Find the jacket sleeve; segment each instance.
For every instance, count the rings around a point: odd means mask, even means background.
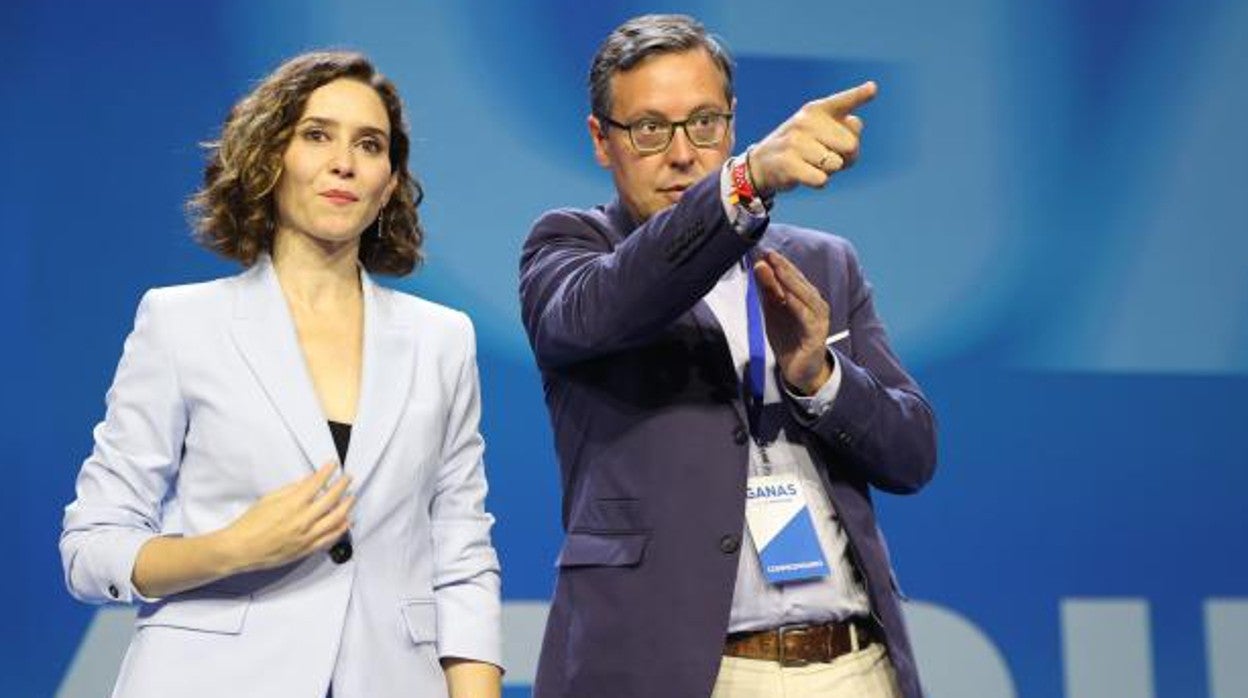
[[[463,323],[461,335],[464,339],[459,370],[447,414],[447,426],[431,504],[431,518],[434,561],[434,592],[437,615],[438,656],[466,658],[502,666],[501,633],[500,566],[489,535],[494,518],[484,509],[487,489],[483,460],[484,442],[479,430],[481,408],[474,331],[466,316],[458,314]]]
[[[76,482],[76,499],[65,508],[60,548],[66,583],[73,597],[92,603],[146,600],[132,587],[132,571],[139,548],[149,539],[160,533],[161,506],[176,477],[188,418],[167,344],[162,341],[158,290],[144,295],[106,400],[106,415],[94,430],[94,449],[82,466]]]
[[[853,249],[846,243],[846,270],[849,303],[848,324],[853,349],[849,354],[832,347],[841,370],[841,385],[832,406],[815,420],[806,422],[818,441],[836,456],[836,462],[847,466],[877,489],[899,494],[913,493],[922,488],[934,474],[936,459],[935,421],[933,411],[914,380],[906,372],[890,347],[884,327],[875,312],[870,284],[865,280]]]
[[[538,220],[524,246],[521,259],[520,288],[523,321],[539,365],[554,368],[644,343],[689,309],[712,288],[726,269],[752,247],[753,241],[736,233],[726,217],[719,195],[718,173],[711,174],[687,191],[677,204],[657,214],[633,231],[612,229],[605,217],[565,210],[548,213]]]

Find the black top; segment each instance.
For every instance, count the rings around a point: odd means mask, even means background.
[[[340,466],[344,468],[350,440],[352,425],[333,421],[328,421],[329,428],[337,451],[339,456]],[[335,563],[341,564],[349,560],[353,554],[353,547],[349,531],[330,548],[329,555]]]
[[[352,425],[333,421],[328,421],[328,423],[335,446],[339,456],[340,464],[345,464],[351,435]]]

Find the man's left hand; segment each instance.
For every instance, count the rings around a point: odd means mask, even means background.
[[[804,395],[814,395],[831,376],[832,370],[825,344],[829,328],[829,305],[818,291],[792,262],[777,252],[768,249],[755,263],[753,269],[759,286],[768,339],[785,381]]]

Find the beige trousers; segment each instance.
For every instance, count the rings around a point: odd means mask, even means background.
[[[876,643],[864,649],[844,655],[829,663],[814,663],[798,667],[781,667],[778,662],[730,657],[722,657],[720,670],[711,698],[899,698],[900,693],[896,683],[893,668],[882,643]]]

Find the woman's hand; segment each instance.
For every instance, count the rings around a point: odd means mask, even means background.
[[[331,460],[308,477],[266,494],[219,534],[224,548],[234,561],[233,573],[278,567],[329,547],[346,533],[349,527],[354,497],[346,492],[351,478],[345,474],[329,485],[330,479],[339,467]]]
[[[145,597],[157,598],[196,588],[237,573],[276,567],[328,548],[348,530],[354,497],[346,493],[351,479],[345,475],[328,485],[338,466],[332,460],[309,476],[265,495],[226,528],[199,536],[157,536],[146,541],[140,549],[132,573],[132,581],[136,590]]]

